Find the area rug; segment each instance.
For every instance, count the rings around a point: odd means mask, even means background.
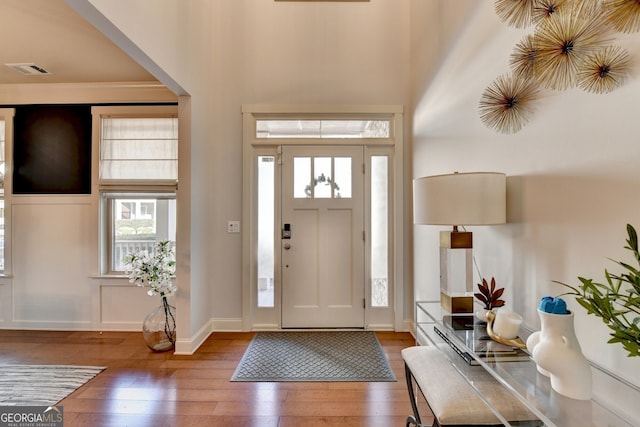
[[[259,382],[354,382],[361,381],[374,382],[397,381],[374,331],[330,331],[326,332],[310,331],[296,331],[294,332],[258,332],[246,350],[230,381]]]
[[[100,373],[105,367],[58,365],[19,365],[0,365],[0,406],[53,406]]]

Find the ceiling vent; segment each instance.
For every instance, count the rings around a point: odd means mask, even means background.
[[[5,64],[6,66],[11,68],[19,72],[24,75],[32,76],[37,75],[48,75],[53,74],[48,71],[34,63],[14,63],[10,64]]]

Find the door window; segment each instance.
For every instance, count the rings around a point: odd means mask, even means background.
[[[294,157],[294,198],[330,199],[335,198],[352,198],[352,159],[349,157],[329,157],[321,156],[319,157],[313,157],[313,162],[311,157]]]

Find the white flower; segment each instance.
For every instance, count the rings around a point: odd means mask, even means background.
[[[150,288],[147,292],[150,296],[160,295],[162,297],[173,296],[178,289],[173,282],[175,271],[175,254],[168,241],[156,242],[155,250],[155,254],[150,254],[145,250],[126,256],[123,260],[130,283],[134,283],[139,286]]]

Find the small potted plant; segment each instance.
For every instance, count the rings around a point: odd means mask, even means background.
[[[474,293],[475,298],[483,304],[483,310],[476,310],[476,316],[483,321],[487,321],[487,313],[495,308],[504,306],[505,301],[500,298],[504,292],[504,288],[497,288],[496,285],[495,278],[492,277],[490,284],[483,278],[481,283],[477,284],[479,292]]]

